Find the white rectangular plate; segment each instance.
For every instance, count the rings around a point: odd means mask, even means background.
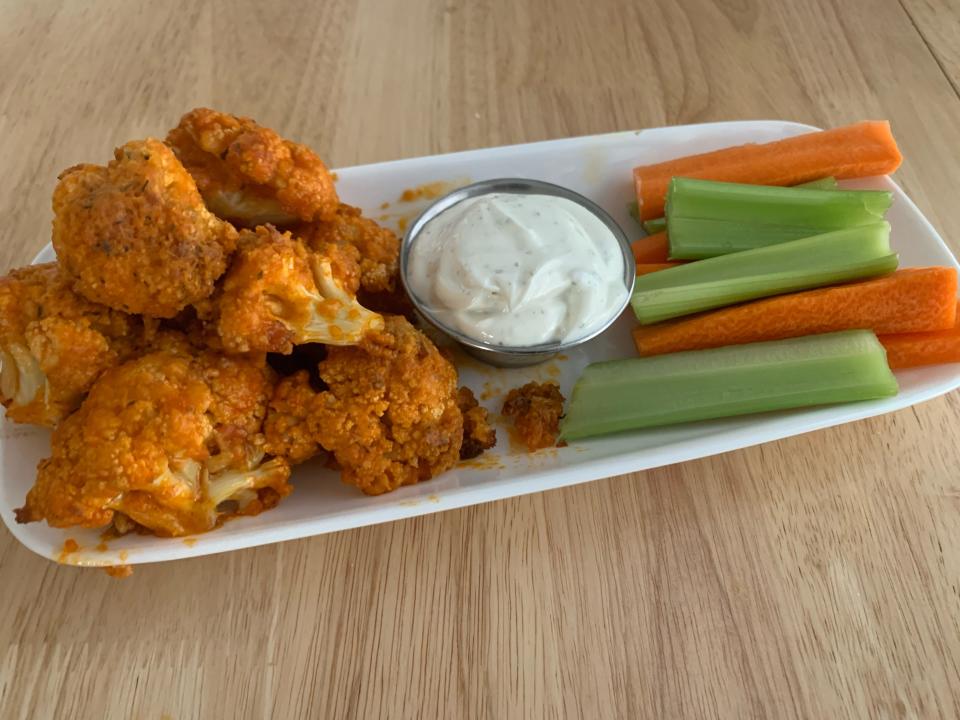
[[[106,549],[99,549],[96,530],[57,530],[40,523],[17,525],[12,510],[21,505],[34,477],[36,463],[49,452],[49,435],[45,431],[4,422],[0,436],[0,513],[13,534],[26,546],[45,557],[79,565],[135,564],[204,555],[400,519],[569,485],[703,457],[901,409],[960,387],[960,364],[898,372],[901,390],[897,397],[876,401],[691,424],[604,437],[530,455],[511,448],[505,428],[494,451],[428,482],[373,498],[340,483],[336,474],[317,465],[298,466],[294,474],[295,492],[275,509],[252,518],[239,518],[210,533],[183,540],[133,536],[112,540]],[[661,128],[527,144],[361,166],[338,171],[340,197],[393,227],[413,219],[430,200],[399,201],[402,190],[434,183],[445,190],[471,181],[508,176],[541,179],[569,187],[600,203],[632,235],[641,235],[626,206],[634,198],[631,169],[638,165],[737,144],[775,140],[816,129],[802,124],[777,121],[745,121]],[[631,317],[624,316],[605,334],[562,359],[536,368],[513,370],[492,369],[472,360],[460,363],[461,378],[494,413],[506,390],[533,379],[556,379],[567,397],[582,368],[593,361],[632,356]],[[892,227],[892,241],[903,266],[958,264],[934,229],[896,184],[886,178],[873,178],[846,185],[893,190],[894,201],[888,217]],[[74,538],[80,550],[61,556],[66,538]],[[37,261],[53,258],[48,246]]]

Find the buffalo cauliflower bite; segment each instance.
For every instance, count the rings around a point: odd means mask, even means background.
[[[471,389],[465,386],[460,388],[457,393],[457,403],[463,417],[463,441],[460,451],[460,458],[465,460],[474,458],[496,445],[496,429],[490,424],[488,411],[479,405]]]
[[[78,407],[86,393],[102,372],[131,357],[143,336],[143,326],[138,318],[88,301],[72,291],[54,262],[15,270],[0,280],[0,400],[6,408],[6,416],[14,421],[52,427]]]
[[[516,433],[530,452],[555,445],[559,434],[559,422],[563,414],[564,398],[557,384],[552,382],[541,383],[531,382],[519,388],[510,389],[502,408],[502,414],[513,418]]]
[[[204,108],[198,108],[184,115],[176,128],[170,131],[166,140],[194,178],[210,210],[221,217],[249,227],[267,223],[278,225],[329,218],[336,212],[338,200],[332,176],[320,158],[305,146],[286,140],[273,131],[248,118],[238,117]]]
[[[331,219],[302,226],[299,230],[309,247],[319,248],[328,245],[354,248],[358,254],[361,288],[366,293],[377,294],[394,293],[400,289],[399,270],[399,240],[392,231],[363,216],[359,209],[345,204],[340,204],[335,215]]]
[[[161,322],[160,329],[164,331],[180,334],[189,345],[197,349],[206,349],[221,352],[226,352],[217,327],[219,298],[222,293],[222,280],[212,296],[186,308],[175,317]]]
[[[264,440],[262,426],[276,382],[276,376],[263,355],[253,354],[241,357],[225,355],[214,352],[203,352],[196,362],[212,395],[212,402],[207,412],[212,424],[212,430],[206,441],[208,453],[207,470],[215,473],[227,468],[245,468],[255,466],[264,455]]]
[[[370,334],[359,347],[330,347],[327,358],[319,364],[319,374],[329,388],[317,396],[308,420],[312,433],[322,447],[333,453],[342,471],[342,479],[371,496],[431,478],[453,466],[458,461],[463,435],[463,420],[457,405],[457,373],[452,364],[442,357],[434,345],[403,317],[386,317],[384,330]]]
[[[344,275],[340,262],[335,257],[306,249],[303,244],[288,233],[281,234],[271,226],[260,226],[254,231],[242,231],[238,252],[224,280],[218,303],[218,330],[225,348],[232,352],[260,351],[289,354],[295,345],[307,343],[341,345],[358,343],[367,332],[384,327],[382,317],[362,307],[350,291],[350,275]]]
[[[54,220],[52,242],[64,271],[74,279],[74,289],[86,298],[118,310],[169,319],[189,305],[210,296],[216,280],[223,274],[236,242],[236,230],[207,210],[193,180],[169,148],[156,139],[130,142],[115,151],[115,158],[108,166],[78,165],[63,172],[53,195]]]
[[[290,492],[288,464],[280,458],[263,462],[262,438],[259,431],[274,380],[263,358],[226,357],[211,352],[194,357],[171,352],[152,353],[103,373],[78,411],[62,422],[53,433],[51,457],[40,462],[34,487],[29,491],[24,507],[16,511],[17,522],[45,521],[53,527],[104,527],[112,522],[119,532],[139,526],[164,537],[209,531],[230,515],[268,507]]]
[[[319,393],[312,388],[308,371],[300,370],[280,380],[277,384],[270,402],[264,426],[267,453],[287,459],[292,464],[301,463],[318,454],[322,449],[318,443],[312,417]]]

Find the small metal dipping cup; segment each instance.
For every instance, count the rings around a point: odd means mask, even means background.
[[[493,365],[503,367],[517,367],[533,365],[546,361],[558,353],[591,340],[609,327],[627,306],[635,283],[636,273],[634,257],[627,237],[619,226],[602,208],[578,193],[558,185],[531,179],[506,178],[482,181],[458,189],[439,199],[425,210],[408,228],[403,238],[400,253],[400,273],[403,284],[418,313],[424,320],[455,340],[473,357]],[[607,226],[617,240],[623,254],[624,282],[627,290],[624,301],[618,307],[611,307],[608,320],[591,333],[570,342],[558,342],[528,346],[502,346],[475,339],[439,321],[428,306],[413,292],[408,281],[409,256],[412,248],[424,226],[441,213],[463,200],[492,193],[551,195],[567,199],[580,205],[592,213]]]

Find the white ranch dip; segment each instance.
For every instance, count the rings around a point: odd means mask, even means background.
[[[411,290],[441,323],[474,339],[502,346],[519,347],[578,340],[602,327],[625,301],[624,260],[617,238],[597,216],[571,200],[551,195],[494,193],[463,200],[435,217],[421,229],[409,252],[407,278]]]

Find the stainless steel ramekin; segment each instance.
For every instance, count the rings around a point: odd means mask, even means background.
[[[520,367],[544,362],[558,353],[591,340],[610,326],[628,304],[635,283],[636,273],[634,257],[627,237],[614,220],[599,206],[578,193],[558,185],[531,179],[507,178],[482,181],[458,189],[439,199],[425,210],[408,228],[403,238],[400,253],[400,271],[402,282],[418,313],[423,319],[458,342],[474,357],[490,364],[503,367]],[[493,193],[553,195],[573,201],[590,211],[610,229],[621,247],[624,263],[625,300],[618,307],[610,308],[610,316],[603,325],[590,334],[570,342],[560,342],[521,347],[496,345],[472,338],[438,320],[429,307],[412,291],[407,278],[410,252],[422,228],[445,210],[466,199]]]

